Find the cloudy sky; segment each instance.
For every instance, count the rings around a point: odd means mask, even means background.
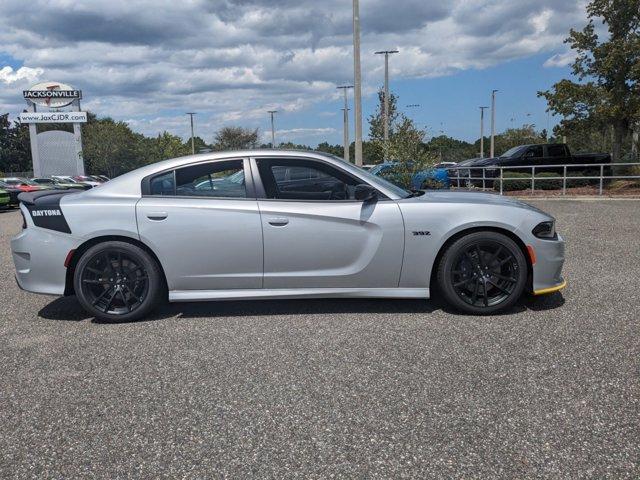
[[[260,128],[265,135],[269,129],[267,110],[277,109],[278,139],[314,145],[323,140],[341,143],[342,105],[335,85],[353,80],[350,0],[113,0],[80,2],[71,0],[0,0],[0,112],[18,113],[25,107],[21,91],[39,81],[62,81],[84,91],[83,108],[127,122],[136,130],[150,135],[165,130],[187,137],[188,122],[185,111],[196,111],[196,133],[210,141],[216,129],[226,124]],[[372,52],[393,47],[401,52],[391,58],[392,90],[400,95],[400,107],[432,134],[441,131],[460,138],[478,138],[478,105],[488,105],[491,88],[498,88],[498,129],[528,122],[543,128],[549,123],[543,102],[534,95],[568,73],[567,64],[571,58],[562,42],[570,28],[585,24],[584,1],[564,0],[361,0],[363,89],[365,117],[375,106],[374,92],[383,81],[383,59]]]

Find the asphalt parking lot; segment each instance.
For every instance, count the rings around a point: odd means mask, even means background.
[[[20,215],[16,211],[0,213],[0,478],[331,478],[640,478],[640,201],[604,201],[531,201],[557,217],[559,231],[568,240],[565,273],[570,286],[561,294],[524,300],[508,315],[481,318],[452,314],[435,301],[342,300],[235,302],[169,305],[148,321],[126,324],[100,324],[87,317],[73,298],[60,299],[21,292],[15,284],[8,239],[20,229]]]

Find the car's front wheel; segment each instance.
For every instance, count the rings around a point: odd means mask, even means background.
[[[78,300],[87,311],[98,319],[109,321],[134,321],[145,317],[161,301],[164,290],[163,276],[157,263],[144,249],[130,243],[118,241],[108,241],[89,248],[78,261],[74,274],[74,287]]]
[[[513,240],[500,233],[489,231],[480,231],[463,236],[452,243],[444,253],[438,266],[438,285],[448,303],[462,312],[473,314],[493,314],[510,308],[521,296],[527,281],[527,263],[523,252]]]

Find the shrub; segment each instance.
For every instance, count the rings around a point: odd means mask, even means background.
[[[425,179],[422,185],[422,189],[428,189],[432,190],[437,189],[445,189],[446,185],[442,182],[432,178],[428,178],[426,179]]]
[[[552,178],[561,176],[561,174],[549,172],[541,172],[534,177],[536,178],[535,185],[535,189],[546,190],[556,190],[562,188],[562,180],[558,179],[550,180],[552,179],[544,179],[550,177]]]
[[[612,191],[621,191],[627,189],[631,189],[640,188],[640,180],[624,180],[620,179],[616,180],[610,182],[607,188]]]
[[[503,178],[503,191],[516,191],[523,190],[531,188],[531,175],[526,173],[512,172],[505,171],[502,176]],[[500,180],[494,180],[494,190],[500,191]]]
[[[531,190],[531,173],[509,172],[503,172],[503,191],[510,191]],[[535,190],[557,190],[561,189],[563,183],[561,179],[552,179],[555,177],[561,177],[562,173],[544,172],[535,174]],[[566,184],[567,188],[576,187],[580,187],[589,185],[589,179],[579,178],[583,175],[578,172],[569,172]],[[500,191],[500,180],[494,180],[494,190]]]

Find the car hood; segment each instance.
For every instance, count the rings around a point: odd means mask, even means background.
[[[484,193],[468,191],[436,191],[426,191],[423,195],[415,197],[411,197],[402,201],[409,201],[433,203],[465,204],[495,206],[507,206],[520,208],[541,213],[548,216],[547,213],[533,206],[514,198],[491,193]]]

